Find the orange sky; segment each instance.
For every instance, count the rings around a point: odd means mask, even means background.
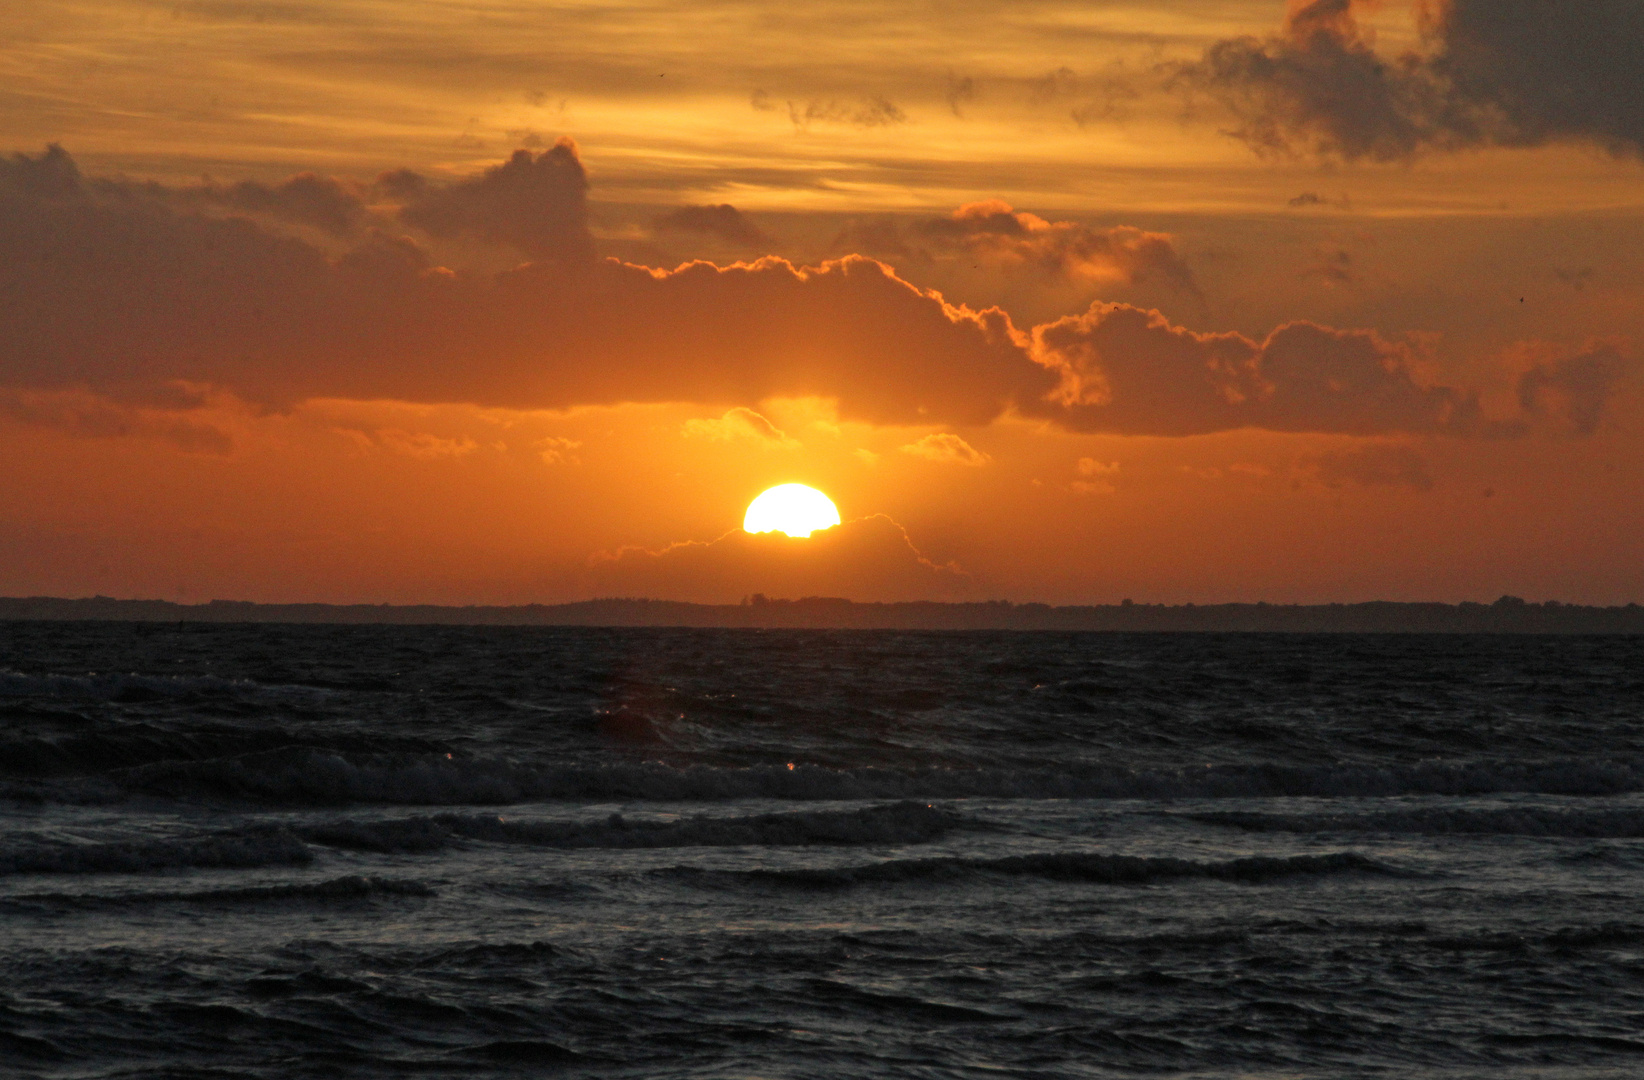
[[[1392,2],[1217,0],[775,4],[754,0],[544,4],[525,0],[41,0],[0,10],[0,316],[0,594],[519,604],[630,594],[731,602],[749,593],[1065,602],[1549,598],[1600,604],[1644,600],[1644,379],[1644,4],[1637,0]],[[810,542],[748,537],[737,529],[749,499],[788,480],[826,490],[847,524]]]

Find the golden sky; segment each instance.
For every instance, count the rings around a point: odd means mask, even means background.
[[[0,414],[0,594],[520,604],[630,594],[732,602],[749,593],[1069,602],[1548,598],[1603,604],[1644,599],[1644,382],[1644,0],[1003,2],[384,0],[36,0],[0,10]],[[846,523],[807,542],[746,536],[737,529],[754,494],[792,480],[827,491]]]

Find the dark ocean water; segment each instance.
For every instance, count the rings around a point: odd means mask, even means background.
[[[1629,1077],[1644,1075],[1644,639],[215,626],[7,623],[0,635],[0,1075],[24,1077],[1109,1077]]]

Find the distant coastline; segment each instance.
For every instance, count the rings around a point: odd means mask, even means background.
[[[1637,604],[1603,607],[1527,602],[1509,595],[1490,604],[1375,602],[1318,605],[1230,604],[1053,606],[1039,603],[856,602],[837,598],[770,599],[757,595],[735,605],[716,605],[660,600],[617,598],[548,605],[492,606],[276,604],[216,600],[199,604],[97,597],[76,599],[46,597],[0,598],[0,621],[117,621],[171,623],[248,623],[647,627],[1186,632],[1437,633],[1644,634],[1644,608]]]

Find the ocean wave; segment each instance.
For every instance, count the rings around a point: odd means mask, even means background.
[[[756,799],[851,801],[979,797],[1133,799],[1519,794],[1608,795],[1644,790],[1644,765],[1628,761],[1433,762],[1405,765],[1231,765],[1177,770],[988,768],[834,769],[811,765],[671,766],[659,763],[540,766],[503,760],[411,753],[355,755],[306,747],[203,760],[141,765],[103,778],[131,792],[182,798],[227,798],[288,805],[394,804],[403,805],[492,805],[541,800],[633,801],[714,801]],[[51,798],[50,788],[36,788],[43,798]]]
[[[937,839],[964,823],[959,816],[923,803],[901,802],[852,810],[776,813],[725,818],[696,817],[675,821],[633,821],[618,814],[593,822],[551,822],[511,821],[497,816],[442,815],[376,822],[338,821],[298,829],[305,840],[328,846],[385,853],[414,853],[438,850],[459,839],[555,848],[669,848],[719,846],[794,846],[922,843]]]
[[[1644,837],[1644,809],[1587,809],[1569,810],[1538,808],[1469,809],[1444,807],[1425,807],[1407,810],[1374,812],[1354,815],[1336,814],[1293,815],[1252,812],[1218,812],[1189,815],[1193,820],[1255,832],[1318,833],[1369,832],[1427,835],[1510,835],[1559,838],[1611,839]]]
[[[1433,936],[1423,942],[1427,947],[1458,952],[1485,952],[1524,953],[1539,949],[1562,951],[1575,951],[1635,946],[1644,941],[1644,927],[1617,923],[1606,923],[1584,927],[1567,927],[1544,933],[1528,933],[1493,931],[1482,931]]]
[[[840,889],[866,884],[901,883],[973,883],[986,876],[1114,885],[1141,885],[1196,879],[1258,884],[1279,879],[1350,873],[1405,876],[1403,871],[1354,852],[1279,857],[1256,856],[1223,861],[1199,861],[1165,857],[1147,857],[1093,853],[1038,853],[986,859],[955,857],[901,860],[832,868],[759,869],[738,871],[712,870],[693,867],[671,867],[653,873],[707,883],[748,882],[811,889]]]
[[[0,847],[0,875],[52,873],[61,874],[131,873],[179,869],[251,869],[263,867],[305,865],[313,861],[312,853],[299,837],[282,828],[248,828],[183,839],[121,841],[86,844],[43,843],[33,839],[11,840]]]
[[[273,903],[327,903],[399,898],[428,898],[437,895],[436,890],[420,881],[355,875],[316,882],[179,891],[131,891],[113,894],[41,893],[16,895],[0,900],[0,909],[36,912],[50,912],[62,910],[119,910],[165,904],[184,904],[210,906]]]
[[[324,688],[300,685],[266,683],[244,678],[233,679],[212,675],[152,675],[129,672],[92,672],[80,675],[20,672],[13,669],[0,669],[0,698],[45,699],[106,702],[127,704],[200,697],[221,698],[315,696],[327,693]]]

